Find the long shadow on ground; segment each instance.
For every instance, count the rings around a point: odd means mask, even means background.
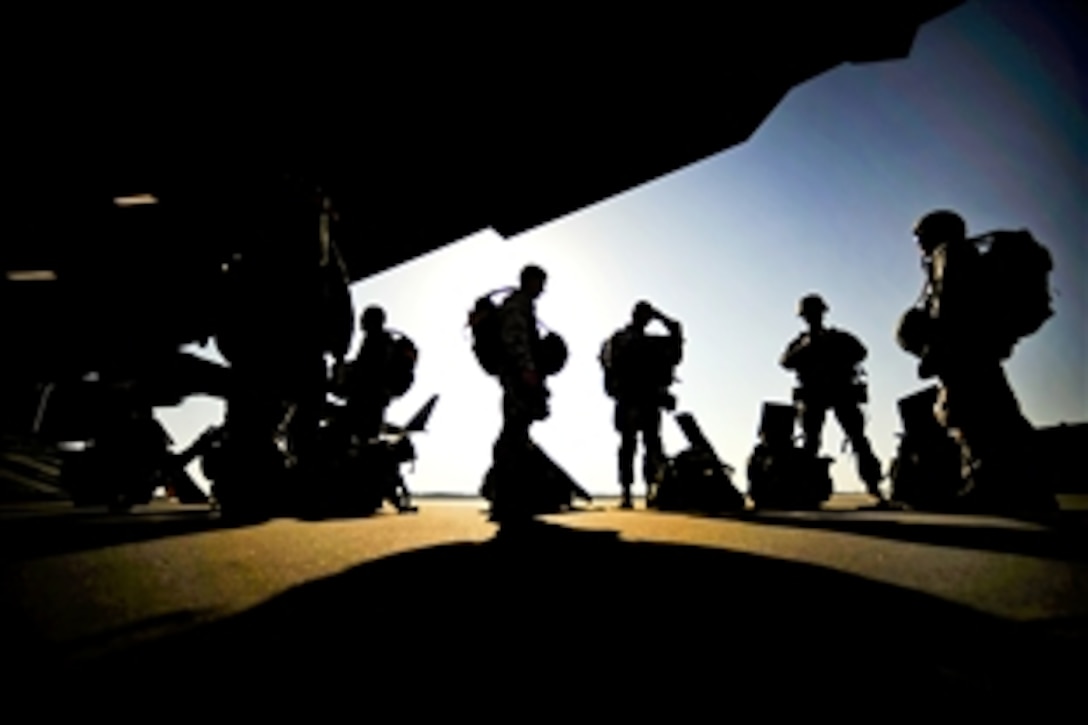
[[[224,516],[210,507],[195,505],[182,508],[147,509],[140,507],[131,512],[109,512],[105,506],[70,509],[55,513],[0,518],[0,564],[63,554],[95,550],[108,547],[217,530],[261,525],[275,518],[293,518],[305,521],[375,518],[396,513],[388,510],[342,512],[337,514],[311,511],[279,513],[274,515]]]
[[[511,720],[545,707],[598,705],[618,713],[693,709],[724,717],[734,705],[745,703],[766,708],[852,708],[863,704],[946,708],[951,705],[1002,707],[1013,700],[1043,701],[1076,693],[1084,676],[1085,621],[1020,624],[1002,620],[924,594],[809,565],[700,547],[622,542],[612,533],[578,531],[541,523],[521,533],[502,532],[488,543],[440,546],[390,557],[299,587],[238,616],[89,661],[64,663],[56,672],[83,688],[143,693],[173,681],[188,693],[194,681],[249,711],[279,708],[284,702],[345,703],[357,709],[385,703],[410,715],[423,709],[506,713]]]
[[[165,510],[110,513],[103,507],[91,507],[50,515],[34,515],[0,520],[0,563],[99,549],[117,545],[185,535],[224,528],[231,528],[256,524],[261,520],[235,520],[221,517],[208,508],[196,507],[178,511]]]
[[[1064,561],[1088,562],[1088,525],[1081,517],[1053,518],[1043,524],[1021,520],[945,515],[922,512],[827,511],[798,513],[767,510],[715,516],[772,526],[827,530],[879,538],[1002,553],[1010,553]]]

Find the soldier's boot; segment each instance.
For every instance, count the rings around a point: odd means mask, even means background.
[[[887,503],[883,493],[879,488],[879,484],[884,477],[881,464],[864,439],[855,443],[855,451],[858,458],[858,474],[865,484],[869,494],[878,499],[879,504],[883,506]]]
[[[633,504],[631,492],[631,484],[623,484],[622,497],[620,505],[621,509],[629,510],[633,508]]]
[[[418,507],[412,503],[410,496],[405,489],[398,492],[395,505],[399,513],[414,513],[418,512]]]

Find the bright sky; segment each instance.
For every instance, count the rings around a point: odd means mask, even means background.
[[[500,386],[477,367],[465,325],[468,309],[481,293],[515,283],[521,266],[532,261],[549,271],[548,285],[537,306],[539,319],[566,339],[571,353],[566,368],[551,380],[552,417],[533,426],[533,438],[591,493],[618,494],[612,401],[605,396],[597,356],[602,340],[627,321],[634,302],[642,297],[683,323],[687,344],[675,387],[679,411],[691,411],[723,459],[737,469],[736,484],[746,490],[744,471],[764,401],[788,402],[795,379],[776,362],[788,341],[804,327],[795,310],[800,296],[819,291],[831,306],[826,323],[854,332],[869,348],[868,435],[885,467],[894,454],[900,425],[895,401],[929,384],[916,377],[916,360],[897,348],[892,335],[899,316],[918,297],[923,278],[910,230],[917,217],[934,207],[956,208],[973,234],[997,228],[1028,228],[1052,251],[1056,316],[1036,335],[1021,342],[1006,368],[1026,414],[1037,425],[1088,420],[1088,259],[1088,158],[1083,35],[1074,44],[1070,3],[1063,15],[1042,9],[1058,3],[972,2],[922,27],[909,60],[839,67],[793,90],[748,142],[507,241],[487,230],[352,286],[357,311],[374,302],[386,308],[389,326],[407,332],[421,349],[415,387],[389,408],[389,421],[402,424],[434,393],[441,395],[427,432],[414,438],[420,459],[406,481],[413,492],[477,492],[500,424]],[[222,403],[196,397],[180,407],[157,411],[181,447],[222,416]],[[824,453],[837,458],[832,470],[837,490],[862,490],[836,420],[830,416],[824,433]],[[676,454],[686,445],[674,420],[665,416],[662,432],[667,453]]]

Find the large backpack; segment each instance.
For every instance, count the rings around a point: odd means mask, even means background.
[[[616,350],[616,334],[606,339],[602,344],[598,357],[600,363],[604,374],[604,387],[607,395],[614,398],[617,396],[619,388],[618,383],[618,378],[613,362],[614,354]]]
[[[499,376],[508,363],[506,350],[502,340],[499,307],[495,300],[496,296],[514,291],[513,286],[492,291],[478,298],[469,313],[468,324],[473,336],[473,351],[481,367],[490,375]],[[538,333],[533,345],[533,354],[538,366],[539,373],[544,376],[554,375],[564,367],[568,356],[568,349],[562,337],[554,331],[545,329],[547,333],[542,336]]]
[[[624,330],[619,330],[603,342],[598,358],[604,373],[604,386],[607,394],[614,398],[632,385],[639,389],[648,387],[657,388],[668,388],[675,380],[674,370],[682,358],[682,341],[672,336],[645,335],[632,340],[623,338]]]
[[[498,376],[505,366],[506,356],[501,337],[501,327],[499,317],[499,306],[495,300],[496,296],[514,290],[510,286],[491,291],[478,298],[469,313],[468,323],[473,339],[473,352],[482,368],[490,375]]]
[[[1053,268],[1051,253],[1026,230],[1009,231],[998,230],[972,240],[980,248],[985,282],[984,291],[988,316],[995,324],[995,329],[1009,345],[1036,332],[1054,314],[1049,286],[1049,275]]]
[[[998,347],[1006,357],[1018,341],[1038,331],[1054,313],[1049,285],[1049,276],[1054,267],[1050,251],[1025,230],[997,230],[970,240],[980,251],[978,292],[983,298],[979,308],[985,311],[984,318],[978,321],[994,336]],[[929,289],[928,284],[917,304],[901,316],[896,332],[896,339],[903,349],[922,358],[931,343],[934,322],[925,304]]]
[[[410,388],[414,382],[414,373],[418,357],[418,349],[412,340],[406,335],[398,331],[389,330],[393,337],[392,351],[387,370],[387,388],[392,396],[396,397],[405,394]]]
[[[399,331],[386,328],[391,343],[381,355],[380,360],[369,359],[366,364],[358,357],[351,363],[336,369],[334,373],[334,383],[338,396],[350,398],[361,391],[377,387],[385,390],[391,398],[404,395],[413,385],[415,368],[418,360],[418,349],[414,342],[405,334]]]

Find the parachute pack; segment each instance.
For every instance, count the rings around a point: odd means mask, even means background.
[[[406,393],[414,382],[414,373],[418,357],[418,349],[412,340],[405,334],[394,331],[389,331],[393,336],[392,351],[387,372],[388,377],[387,382],[389,392],[395,396],[400,396]]]
[[[604,388],[607,395],[614,398],[618,395],[618,380],[613,363],[615,335],[605,340],[602,344],[598,359],[602,367],[604,375]]]
[[[1011,343],[1034,333],[1054,314],[1049,285],[1049,276],[1054,267],[1050,252],[1026,230],[1007,231],[1002,230],[988,233],[973,240],[980,248],[985,278],[985,291],[993,319],[1001,321],[1002,332],[1010,336]]]
[[[672,336],[644,335],[629,339],[624,338],[624,330],[619,330],[603,342],[598,356],[604,375],[604,387],[607,394],[615,399],[625,388],[668,388],[674,381],[674,370],[682,358],[682,343]]]
[[[505,362],[505,354],[501,337],[501,329],[498,312],[499,306],[495,300],[496,296],[510,291],[514,288],[502,288],[487,293],[477,299],[469,313],[468,323],[473,339],[473,352],[482,368],[490,375],[496,376],[500,374]]]
[[[418,349],[413,340],[403,333],[392,329],[385,329],[390,338],[390,345],[380,354],[380,362],[371,358],[367,360],[357,359],[351,363],[337,368],[334,372],[334,384],[342,397],[350,397],[358,391],[380,386],[392,397],[402,396],[410,389],[414,382],[414,375],[418,357]]]

